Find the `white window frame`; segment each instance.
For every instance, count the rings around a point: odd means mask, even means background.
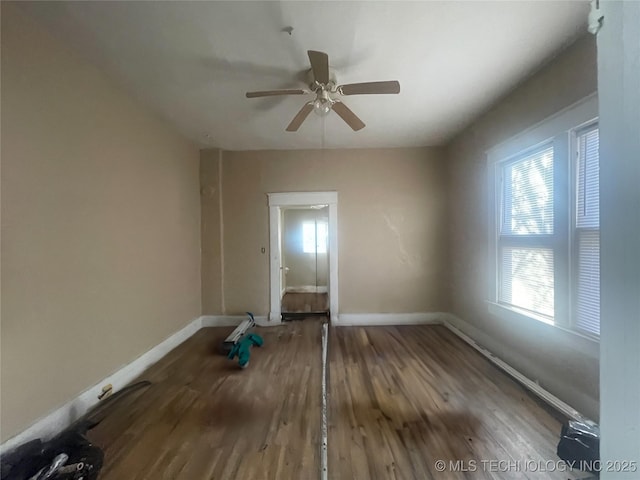
[[[596,121],[598,116],[598,96],[594,93],[487,151],[488,190],[489,194],[488,227],[488,267],[489,275],[487,304],[490,313],[510,322],[519,322],[540,321],[597,342],[599,338],[578,330],[574,327],[575,321],[573,312],[574,298],[573,264],[574,260],[574,222],[576,193],[575,184],[575,158],[576,136],[575,132]],[[540,148],[551,143],[554,148],[554,228],[551,243],[554,249],[554,315],[552,319],[510,306],[498,302],[499,282],[499,251],[501,194],[500,175],[505,164]],[[559,188],[566,185],[570,188]]]
[[[495,165],[496,175],[496,246],[495,250],[496,258],[496,302],[511,309],[522,312],[546,323],[553,323],[553,318],[520,307],[499,302],[501,288],[503,287],[503,277],[504,273],[500,271],[501,260],[500,255],[504,248],[510,247],[530,250],[538,248],[551,250],[555,253],[556,236],[555,231],[555,218],[556,212],[554,208],[554,218],[553,233],[529,234],[511,234],[502,232],[505,212],[503,203],[505,183],[504,170],[509,166],[531,157],[537,153],[550,147],[555,148],[552,142],[544,142],[514,156],[499,162]],[[556,159],[554,152],[554,175],[555,177]],[[555,206],[555,198],[552,202]],[[553,192],[555,197],[555,190]]]
[[[577,327],[577,304],[578,300],[577,296],[578,288],[577,273],[577,268],[579,261],[579,239],[578,230],[587,228],[577,226],[578,209],[578,157],[579,153],[578,138],[581,133],[594,127],[599,128],[599,119],[595,118],[580,125],[572,130],[570,139],[571,143],[571,157],[570,172],[572,180],[571,189],[571,219],[570,228],[571,262],[575,267],[572,271],[571,297],[571,329],[576,331],[580,334],[595,339],[599,339],[599,336],[582,330]],[[596,230],[600,233],[600,225]]]

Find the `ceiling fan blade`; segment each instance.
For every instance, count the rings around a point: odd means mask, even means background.
[[[290,132],[294,132],[298,130],[304,121],[314,108],[312,103],[306,103],[296,115],[288,126],[287,125],[286,131]]]
[[[323,52],[309,50],[308,54],[314,77],[317,82],[325,85],[329,83],[329,70],[328,55]]]
[[[333,104],[332,108],[354,131],[358,131],[365,127],[364,122],[358,117],[343,103],[339,101],[337,101]]]
[[[372,82],[349,84],[343,85],[338,87],[338,91],[343,95],[374,94],[398,94],[400,91],[400,85],[398,81],[381,81],[377,82]]]
[[[261,91],[247,92],[246,95],[247,98],[252,98],[272,96],[289,95],[301,95],[307,93],[305,90],[293,89],[287,90],[279,90]]]

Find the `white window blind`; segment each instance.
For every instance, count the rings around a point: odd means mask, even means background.
[[[577,263],[576,328],[598,336],[600,332],[600,243],[599,220],[599,131],[597,126],[592,126],[577,133],[577,176],[576,221]]]
[[[502,283],[500,291],[500,301],[507,304],[549,317],[554,317],[554,257],[552,249],[544,248],[527,248],[505,247],[502,250],[501,266],[502,274]]]
[[[552,145],[547,145],[513,161],[503,164],[502,171],[501,214],[498,260],[499,277],[498,302],[550,318],[554,318],[554,251],[552,246],[554,229],[554,200],[553,196],[554,152]]]
[[[597,127],[592,128],[578,133],[577,138],[578,149],[577,188],[577,227],[582,228],[599,228],[599,131]]]
[[[553,204],[553,146],[548,146],[526,157],[506,165],[503,171],[503,209],[502,234],[509,235],[520,235],[553,234],[554,211]]]

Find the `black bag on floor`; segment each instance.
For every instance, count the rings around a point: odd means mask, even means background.
[[[45,441],[38,439],[25,443],[12,451],[2,456],[0,463],[0,480],[96,480],[103,465],[104,453],[99,447],[91,443],[86,433],[96,426],[106,417],[108,409],[116,402],[136,391],[151,385],[149,381],[144,380],[130,385],[104,400],[68,428],[49,440]]]
[[[591,471],[598,466],[600,458],[599,445],[600,433],[598,424],[588,421],[578,421],[572,420],[562,426],[561,437],[557,447],[557,456],[570,465],[581,470]]]
[[[26,443],[13,451],[3,456],[0,467],[0,478],[8,480],[28,480],[32,478],[41,479],[55,478],[57,480],[76,480],[81,478],[85,480],[96,480],[103,465],[104,454],[102,450],[90,442],[86,435],[87,431],[94,427],[97,423],[86,421],[75,425],[70,429],[64,431],[50,440],[45,442],[39,439]],[[53,474],[47,475],[48,470],[57,458],[61,458],[62,455],[64,459]]]

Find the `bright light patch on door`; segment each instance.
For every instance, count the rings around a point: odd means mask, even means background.
[[[328,228],[327,223],[304,222],[302,225],[303,253],[327,253]]]

